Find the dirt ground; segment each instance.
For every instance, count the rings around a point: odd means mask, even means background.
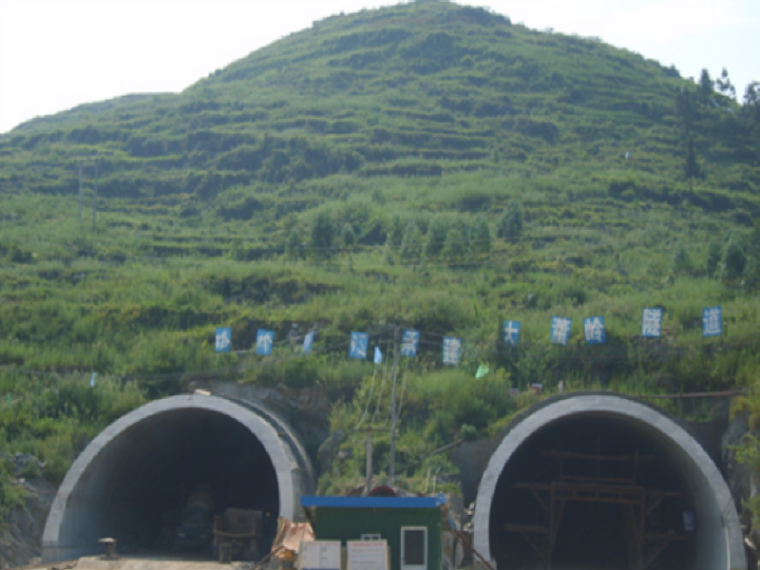
[[[135,556],[123,557],[117,560],[107,560],[99,556],[82,557],[76,561],[32,565],[19,568],[18,570],[158,570],[249,570],[253,564],[249,562],[240,562],[234,561],[230,564],[221,564],[215,561],[207,560],[191,560],[167,557],[154,556],[148,557]]]

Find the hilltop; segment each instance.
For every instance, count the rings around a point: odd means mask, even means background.
[[[366,330],[387,357],[394,324],[423,331],[420,356],[405,363],[401,453],[413,458],[459,436],[491,436],[533,398],[529,385],[540,382],[546,391],[600,387],[638,393],[685,392],[753,386],[757,379],[760,238],[754,222],[760,211],[760,89],[738,102],[709,80],[695,86],[672,69],[596,40],[530,30],[486,10],[439,2],[418,2],[326,19],[216,71],[179,94],[131,95],[31,121],[0,137],[0,394],[7,395],[0,418],[0,447],[32,453],[47,461],[51,479],[58,479],[89,437],[117,416],[144,401],[221,377],[268,385],[321,386],[333,398],[332,428],[347,430],[365,410],[383,370],[346,356],[347,334]],[[642,307],[664,308],[663,336],[650,342],[640,336]],[[721,305],[725,340],[701,338],[701,309]],[[607,345],[587,346],[580,322],[598,314],[606,317]],[[440,359],[444,335],[465,340],[460,367],[444,367]],[[265,359],[249,352],[258,328],[276,331],[275,356]],[[549,342],[550,318],[558,315],[574,319],[568,347]],[[506,318],[523,323],[519,348],[506,349],[500,328]],[[234,353],[214,354],[215,327],[231,326]],[[316,329],[315,354],[305,359],[297,350],[306,330]],[[79,166],[83,172],[84,215],[78,221]],[[350,462],[334,479],[350,479],[360,467]],[[377,396],[375,415],[387,409],[387,391]],[[484,362],[491,373],[474,382],[475,369]]]

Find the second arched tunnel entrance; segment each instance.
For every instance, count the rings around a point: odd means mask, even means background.
[[[627,570],[651,566],[649,556],[663,569],[680,569],[692,567],[694,546],[691,535],[684,533],[683,515],[694,511],[694,502],[685,479],[664,446],[638,429],[635,422],[601,413],[568,417],[546,426],[531,436],[517,451],[502,473],[493,498],[491,520],[492,555],[499,561],[499,568],[521,568],[534,566],[543,557],[554,569]]]
[[[475,549],[495,562],[499,570],[530,568],[549,568],[559,570],[642,570],[651,568],[687,570],[718,569],[733,570],[746,569],[740,528],[730,493],[717,468],[697,442],[672,420],[652,407],[632,399],[608,394],[587,394],[560,397],[537,405],[514,423],[490,459],[479,488],[475,514]]]

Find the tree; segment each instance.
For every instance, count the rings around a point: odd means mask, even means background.
[[[722,258],[721,271],[721,275],[724,282],[728,284],[733,284],[743,275],[747,262],[745,253],[741,245],[738,240],[731,238],[725,246]]]
[[[425,245],[425,254],[428,259],[435,258],[441,251],[445,244],[449,227],[443,217],[439,215],[433,216],[433,218],[428,228],[426,244]]]
[[[400,254],[402,260],[415,263],[419,263],[422,255],[422,234],[416,223],[412,221],[407,226],[403,236]]]
[[[693,179],[701,176],[701,169],[699,164],[694,146],[693,140],[689,139],[687,143],[687,150],[684,165],[684,173],[689,183],[690,190],[693,190]]]
[[[709,243],[708,250],[708,254],[706,264],[706,270],[708,277],[714,276],[719,265],[720,265],[722,253],[721,248],[721,244],[717,240],[713,240]]]
[[[449,264],[454,265],[462,264],[466,258],[467,250],[462,233],[458,229],[454,228],[447,232],[445,243],[442,252],[443,256],[447,260]]]
[[[684,133],[688,133],[691,129],[697,117],[697,101],[693,89],[687,87],[683,87],[676,93],[675,100],[675,115],[680,118]]]
[[[486,219],[484,215],[478,214],[473,221],[469,231],[470,250],[473,254],[480,255],[486,255],[490,253],[491,247],[491,233]]]
[[[294,259],[302,258],[304,253],[303,246],[303,240],[300,232],[297,227],[293,227],[288,235],[286,243],[286,253],[289,258]]]
[[[691,273],[693,267],[691,259],[683,242],[679,241],[676,245],[671,263],[671,269],[675,275],[686,273],[687,274]]]
[[[334,241],[334,235],[335,231],[334,224],[331,213],[326,210],[321,210],[316,216],[313,223],[311,231],[311,245],[315,248],[314,253],[316,257],[329,257],[333,254],[332,249]]]
[[[699,85],[699,92],[702,99],[706,101],[714,93],[713,82],[708,71],[705,69],[703,69],[700,76]]]
[[[497,224],[497,236],[513,243],[517,242],[522,235],[524,222],[524,215],[521,204],[515,200],[511,200],[507,205]]]
[[[755,222],[754,228],[748,239],[746,251],[747,261],[744,272],[744,282],[745,288],[749,291],[756,291],[760,286],[760,220]]]
[[[730,80],[726,68],[722,69],[721,77],[715,80],[715,84],[719,91],[723,94],[732,98],[736,99],[736,93],[735,89]]]
[[[352,225],[348,222],[343,225],[340,236],[342,242],[345,247],[349,247],[353,246],[356,242],[356,236]]]
[[[404,231],[403,223],[399,215],[395,214],[391,219],[386,230],[386,244],[392,246],[399,246],[402,242]]]

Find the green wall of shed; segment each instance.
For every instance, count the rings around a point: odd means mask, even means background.
[[[427,566],[428,570],[439,570],[442,566],[442,540],[441,513],[440,509],[345,508],[317,507],[312,510],[311,522],[317,540],[340,540],[346,546],[346,540],[360,540],[362,534],[380,534],[381,538],[386,539],[390,548],[391,570],[401,570],[401,527],[428,527],[428,541]]]

